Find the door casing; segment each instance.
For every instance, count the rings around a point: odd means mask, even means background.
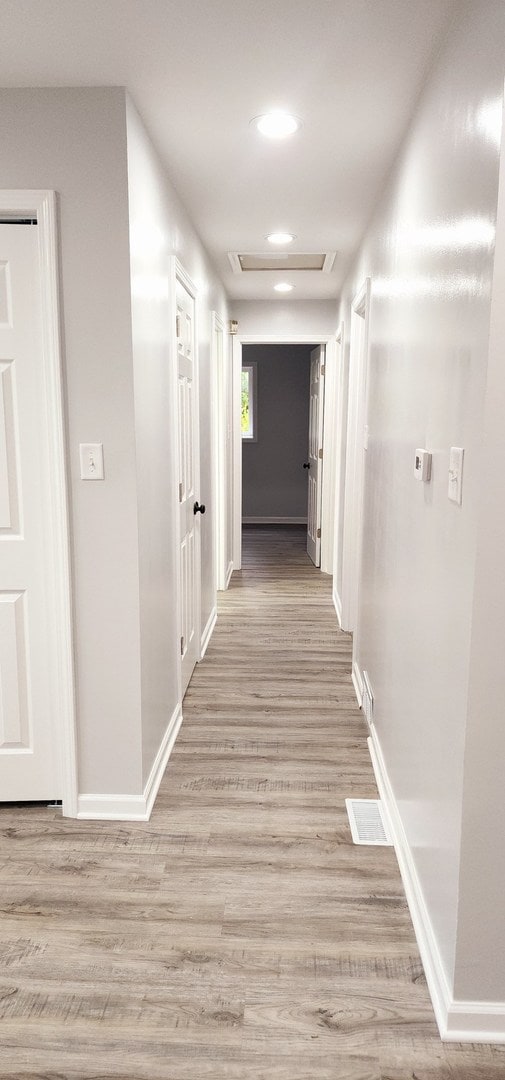
[[[242,346],[249,344],[320,344],[326,346],[326,370],[331,380],[335,365],[335,334],[313,332],[311,335],[297,333],[278,335],[264,334],[232,335],[233,345],[233,569],[241,569],[242,547],[242,451],[241,418],[241,388]],[[333,515],[326,515],[328,522],[325,536],[322,532],[321,543],[321,570],[331,574],[333,563]],[[324,414],[323,445],[324,456],[333,459],[335,436],[333,418],[325,408]],[[323,521],[325,520],[325,508],[331,500],[330,490],[332,469],[323,469],[323,484],[322,489]]]
[[[176,323],[176,299],[177,283],[179,282],[193,299],[194,303],[194,406],[193,451],[194,489],[199,500],[200,486],[199,412],[198,345],[198,322],[197,287],[175,255],[171,259],[171,309],[172,317],[173,393],[172,397],[173,405],[171,416],[173,432],[177,432],[179,423],[178,408],[178,357]],[[194,571],[195,605],[196,660],[201,659],[201,555],[200,526],[195,530],[195,562]],[[179,443],[177,438],[173,443],[173,461],[172,484],[174,511],[174,520],[179,522]],[[177,601],[176,605],[177,625],[180,628],[182,621],[182,588],[179,549],[179,534],[177,534],[176,551]],[[178,648],[178,695],[181,702],[183,696],[181,656]]]
[[[53,190],[0,190],[0,215],[36,217],[41,287],[42,329],[42,360],[44,367],[48,424],[48,451],[52,480],[46,509],[51,541],[48,566],[53,594],[52,617],[55,629],[54,642],[56,664],[58,676],[56,690],[57,702],[53,725],[54,736],[58,741],[63,815],[77,817],[77,747],[72,625],[71,567],[65,423],[63,399],[62,354],[59,302],[59,278],[56,194]]]

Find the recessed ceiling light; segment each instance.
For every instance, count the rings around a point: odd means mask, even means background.
[[[294,241],[295,235],[290,233],[284,232],[278,232],[270,234],[265,238],[272,244],[277,245],[283,245],[288,244]]]
[[[286,293],[293,290],[294,286],[292,284],[286,283],[282,283],[275,284],[274,289],[279,292]]]
[[[300,120],[294,116],[280,110],[276,110],[254,118],[250,123],[255,125],[260,133],[269,138],[284,138],[296,132],[301,125]]]

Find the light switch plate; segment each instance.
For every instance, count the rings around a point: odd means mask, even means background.
[[[97,444],[80,444],[79,448],[80,456],[80,477],[84,480],[104,480],[104,474],[103,443]]]
[[[463,466],[464,449],[459,447],[450,447],[448,492],[448,498],[461,506],[462,501],[462,488]]]

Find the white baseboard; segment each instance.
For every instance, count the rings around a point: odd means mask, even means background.
[[[201,637],[200,656],[200,660],[202,660],[204,656],[211,638],[217,619],[217,609],[215,605],[211,612]]]
[[[367,740],[378,789],[387,816],[414,929],[440,1034],[442,1040],[450,1042],[505,1043],[505,1002],[456,1001],[453,997],[444,967],[411,852],[389,778],[376,730],[371,724],[371,736]]]
[[[353,659],[352,666],[352,679],[359,707],[362,708],[363,694],[363,679],[359,665],[357,661]]]
[[[332,594],[333,602],[337,617],[339,627],[342,629],[342,602],[335,587],[334,586]]]
[[[227,569],[225,581],[225,588],[226,590],[229,586],[234,567],[233,561],[231,561]]]
[[[292,517],[270,516],[260,516],[258,517],[242,517],[242,524],[247,525],[259,524],[300,525],[307,526],[307,517]]]
[[[132,820],[148,821],[150,817],[157,792],[182,722],[182,713],[178,704],[168,725],[142,794],[138,796],[117,794],[82,794],[77,797],[77,819]]]

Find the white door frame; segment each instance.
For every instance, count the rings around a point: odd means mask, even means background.
[[[214,592],[226,589],[226,533],[228,509],[226,505],[226,407],[224,365],[226,361],[225,350],[227,346],[227,338],[224,320],[213,310],[211,316],[211,360],[212,400],[211,416],[213,459],[213,470],[212,509],[214,525]]]
[[[335,334],[313,332],[311,335],[295,333],[278,335],[267,334],[237,334],[232,336],[233,346],[233,449],[234,453],[233,476],[233,565],[235,570],[241,569],[242,547],[242,446],[241,423],[241,386],[242,346],[249,344],[309,344],[326,346],[326,372],[330,372],[330,379],[334,379],[335,359],[336,355]],[[333,459],[335,434],[333,419],[324,407],[323,447],[324,451],[323,466],[322,501],[324,508],[331,499],[330,488],[332,471],[324,467],[324,459]],[[328,556],[333,550],[333,521],[327,521],[328,536],[325,541],[322,533],[321,556],[321,570],[330,573],[332,568],[332,560]],[[324,521],[329,519],[323,508]]]
[[[172,398],[172,429],[175,433],[173,458],[172,485],[174,512],[174,519],[177,523],[176,548],[176,570],[177,590],[176,605],[177,627],[181,627],[182,605],[182,591],[180,559],[179,550],[180,546],[179,525],[179,448],[178,427],[179,423],[178,400],[177,334],[176,319],[176,284],[180,283],[194,300],[194,400],[195,404],[194,417],[194,488],[200,499],[200,449],[199,426],[200,419],[199,400],[199,382],[198,289],[176,256],[171,256],[170,291],[171,332],[172,354],[173,359],[172,366],[173,391]],[[195,531],[195,590],[196,594],[195,607],[195,630],[197,637],[197,662],[201,657],[201,546],[200,527]],[[182,703],[182,668],[178,636],[177,636],[178,676],[178,700]]]
[[[0,194],[0,214],[4,217],[36,216],[41,287],[42,337],[42,353],[48,422],[48,455],[51,471],[51,484],[46,510],[51,542],[47,557],[50,562],[49,571],[53,596],[52,616],[55,628],[54,634],[57,707],[53,723],[53,736],[58,744],[63,815],[77,817],[77,757],[75,691],[73,655],[70,542],[68,502],[66,443],[63,397],[62,356],[59,304],[59,280],[56,194],[49,190],[2,190]]]
[[[353,655],[356,655],[360,575],[361,569],[364,469],[368,351],[370,295],[371,282],[368,276],[351,303],[351,332],[349,374],[348,425],[345,478],[345,495],[342,590],[342,629],[354,632]]]
[[[335,391],[335,422],[336,440],[334,460],[334,536],[333,559],[333,600],[339,625],[343,629],[342,616],[341,576],[342,556],[342,544],[338,544],[341,530],[343,537],[344,519],[346,444],[347,438],[348,387],[346,378],[344,322],[341,322],[336,338]]]

